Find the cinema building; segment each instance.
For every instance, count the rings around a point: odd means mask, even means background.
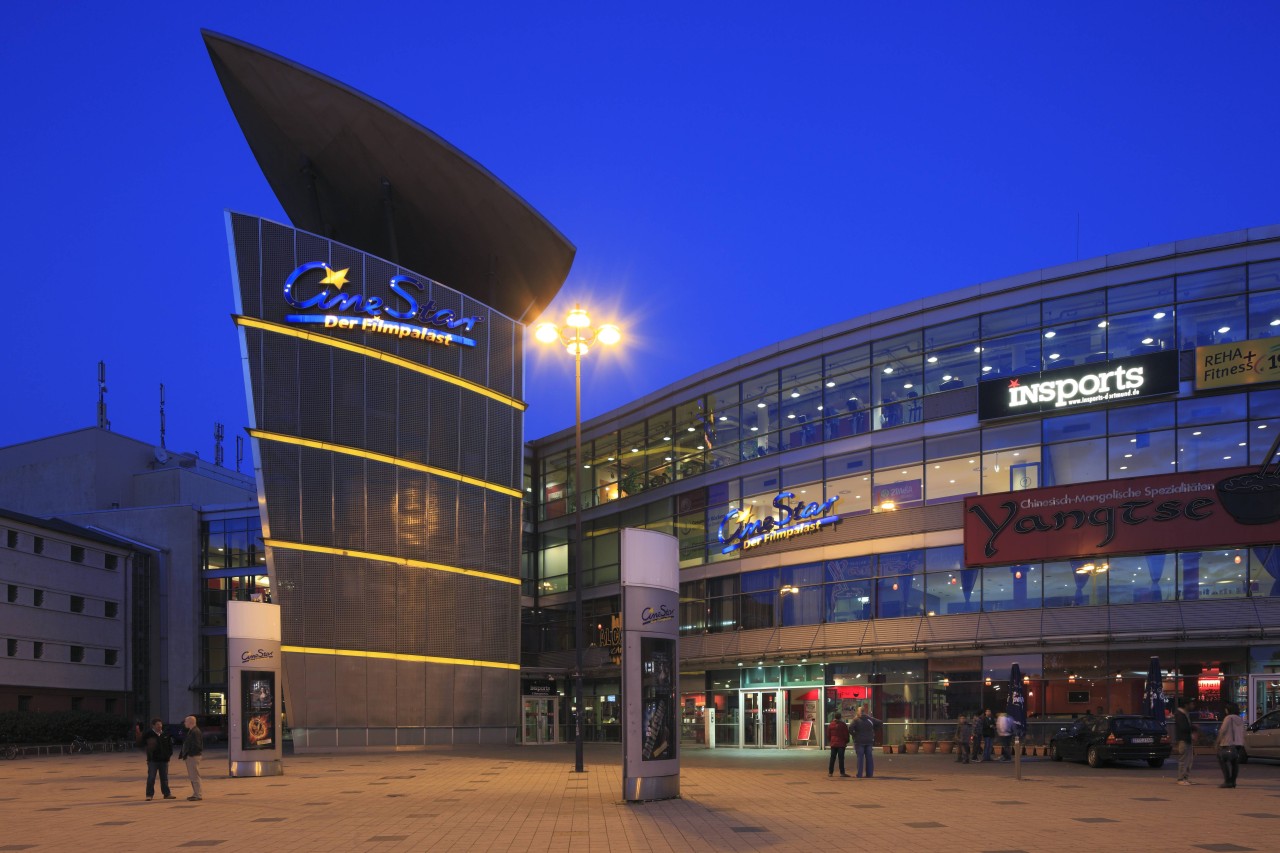
[[[1209,711],[1232,699],[1261,713],[1277,704],[1280,659],[1280,462],[1271,462],[1280,434],[1280,226],[1144,248],[959,289],[860,317],[854,298],[831,309],[853,318],[713,366],[583,425],[583,577],[589,664],[586,727],[590,739],[617,740],[619,684],[612,658],[619,627],[618,530],[642,526],[678,536],[681,562],[681,692],[685,743],[774,748],[821,745],[821,726],[831,712],[868,702],[887,743],[949,736],[957,714],[1004,706],[1012,662],[1027,676],[1030,739],[1084,711],[1139,711],[1150,658],[1158,657],[1167,696],[1195,698]],[[572,648],[573,518],[576,507],[572,430],[532,441],[527,456],[523,740],[564,738],[566,651]]]

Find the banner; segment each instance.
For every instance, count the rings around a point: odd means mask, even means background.
[[[1253,468],[1236,468],[1077,484],[972,497],[965,500],[964,535],[965,563],[970,567],[1107,555],[1246,546],[1280,541],[1280,530],[1274,523],[1280,519],[1280,474]]]
[[[1270,382],[1280,382],[1280,337],[1236,343],[1197,347],[1195,353],[1195,390],[1215,389]]]
[[[1176,393],[1179,389],[1179,356],[1177,351],[1167,350],[1101,363],[1092,363],[1043,371],[1035,371],[983,381],[978,385],[978,419],[983,420],[1050,412],[1059,413],[1118,401],[1135,402],[1155,396]]]

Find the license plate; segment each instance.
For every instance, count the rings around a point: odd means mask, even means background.
[[[1130,743],[1137,744],[1148,744],[1153,743],[1153,738],[1149,737],[1135,737],[1130,739]]]

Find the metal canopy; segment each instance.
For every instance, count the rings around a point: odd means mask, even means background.
[[[558,291],[567,276],[577,249],[533,208],[487,170],[435,134],[392,109],[336,81],[259,48],[217,33],[201,32],[230,105],[267,180],[294,225],[385,258],[475,298],[514,319],[527,322],[538,316]]]

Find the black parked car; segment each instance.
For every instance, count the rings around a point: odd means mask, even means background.
[[[1134,715],[1111,715],[1107,716],[1086,716],[1059,730],[1049,741],[1053,760],[1084,760],[1093,768],[1111,761],[1145,761],[1152,767],[1160,768],[1172,752],[1172,746],[1165,724],[1146,717]]]

